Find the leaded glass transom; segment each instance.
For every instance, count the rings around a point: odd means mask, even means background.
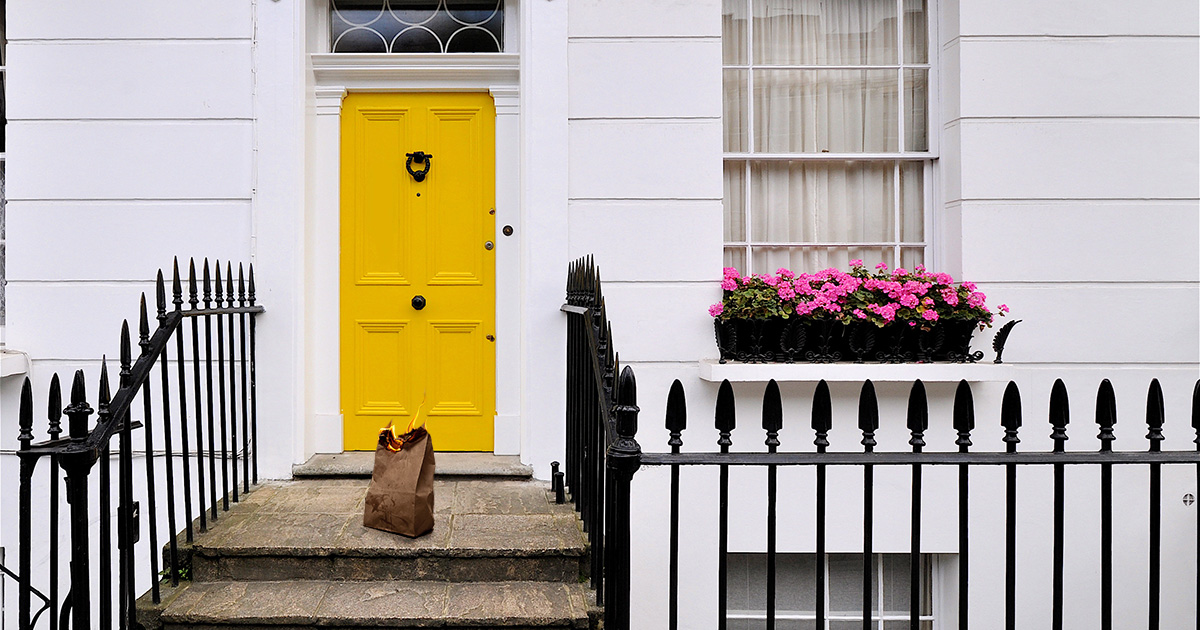
[[[503,52],[503,0],[331,0],[331,51],[337,53],[420,53]]]

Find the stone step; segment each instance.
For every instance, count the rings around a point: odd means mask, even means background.
[[[445,630],[479,630],[489,628],[516,630],[584,629],[589,627],[589,611],[588,594],[583,585],[548,582],[473,582],[445,583],[422,581],[253,581],[193,583],[165,589],[162,604],[155,606],[141,600],[138,605],[139,619],[147,628],[178,630],[270,628],[274,630],[317,627],[358,628],[398,627],[421,628],[436,627]]]
[[[437,452],[435,456],[436,464],[435,475],[440,478],[471,479],[532,479],[532,467],[521,463],[518,455],[495,455],[491,453],[461,452]],[[375,452],[364,451],[333,454],[316,454],[303,464],[293,466],[293,476],[298,479],[331,477],[338,478],[371,478]]]
[[[548,483],[537,481],[435,480],[435,525],[432,532],[415,539],[363,527],[361,518],[368,480],[321,478],[265,483],[247,494],[206,533],[197,536],[190,549],[191,577],[198,582],[304,580],[414,580],[450,582],[527,581],[577,582],[586,569],[587,542],[571,505],[554,505]]]

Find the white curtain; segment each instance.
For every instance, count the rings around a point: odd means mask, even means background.
[[[750,8],[744,0],[727,0],[725,15],[725,65],[753,64],[754,68],[725,70],[725,151],[767,153],[899,153],[901,103],[905,106],[906,150],[925,150],[926,70],[903,70],[904,86],[897,69],[783,69],[771,66],[900,64],[896,0],[755,0]],[[726,164],[726,242],[744,241],[745,202],[750,206],[749,241],[760,243],[855,243],[921,241],[923,218],[923,164],[919,162],[764,160]],[[828,266],[846,266],[851,258],[896,265],[894,248],[833,246],[828,248],[754,247],[753,271],[773,271],[780,266],[810,272]],[[906,0],[905,33],[924,28],[923,0]],[[916,48],[926,46],[924,40],[906,41],[905,61],[917,61]],[[729,248],[726,263],[737,265],[746,253]],[[752,51],[747,51],[746,17],[752,13]],[[901,255],[905,265],[919,260],[919,249]],[[753,76],[753,91],[750,95],[750,72]]]

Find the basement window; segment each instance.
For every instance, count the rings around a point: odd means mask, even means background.
[[[810,630],[816,628],[816,553],[781,553],[776,555],[776,627],[780,630]],[[762,553],[728,553],[727,630],[763,630],[766,626],[766,593],[767,555]],[[821,630],[860,630],[863,626],[862,602],[863,578],[863,554],[826,554],[825,585],[823,596],[826,624]],[[879,630],[908,630],[911,580],[909,554],[874,554],[871,574],[872,598],[871,628]],[[920,578],[920,629],[933,629],[933,555],[921,555]]]
[[[331,0],[331,51],[336,53],[503,53],[504,0]]]

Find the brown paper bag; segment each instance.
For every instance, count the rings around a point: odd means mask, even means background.
[[[397,437],[390,426],[381,431],[376,451],[372,478],[366,495],[363,525],[368,527],[414,537],[428,533],[434,527],[434,489],[435,458],[431,438],[422,426]]]

